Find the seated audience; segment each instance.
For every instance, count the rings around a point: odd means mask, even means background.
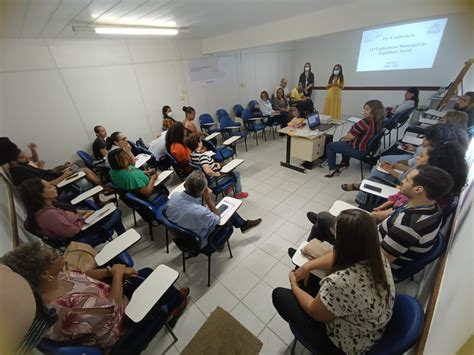
[[[177,122],[173,117],[173,113],[171,107],[167,105],[166,105],[162,107],[163,121],[162,125],[163,131],[165,131],[169,129],[173,124]]]
[[[291,290],[281,287],[274,289],[272,295],[273,303],[281,317],[295,327],[305,343],[312,344],[320,354],[362,354],[368,351],[383,335],[385,328],[391,317],[394,304],[395,289],[389,263],[379,247],[376,223],[371,216],[362,211],[353,209],[344,211],[338,216],[336,222],[337,230],[334,251],[307,263],[295,271],[290,271],[289,277]],[[328,275],[321,280],[309,275],[308,268],[309,263],[316,263],[320,269],[328,270]]]
[[[367,145],[371,138],[381,129],[385,113],[382,103],[378,100],[370,100],[364,104],[363,111],[364,118],[353,125],[348,133],[337,142],[333,142],[327,145],[326,152],[329,169],[329,173],[324,176],[330,178],[340,173],[340,169],[349,166],[350,157],[361,158],[366,156],[366,151]],[[336,158],[337,152],[343,156],[340,164],[336,166]]]
[[[280,112],[281,118],[281,128],[286,127],[289,120],[289,104],[287,99],[285,96],[284,90],[282,88],[278,88],[276,92],[276,94],[272,102],[272,108],[276,111]]]
[[[307,113],[314,112],[314,105],[312,99],[304,94],[304,85],[300,82],[297,87],[292,90],[290,96],[290,101],[291,105],[297,108],[301,112],[303,117],[306,117]]]
[[[108,159],[111,170],[108,172],[112,183],[121,190],[135,192],[151,202],[163,194],[168,194],[167,188],[160,186],[154,186],[155,182],[160,175],[153,168],[145,172],[135,167],[135,159],[130,153],[122,148],[118,148],[109,152]]]
[[[448,124],[452,125],[457,126],[465,130],[466,130],[468,126],[469,118],[468,114],[466,112],[460,111],[456,110],[458,111],[450,111],[446,113],[446,115],[438,120],[438,124]]]
[[[188,133],[193,134],[198,134],[198,135],[203,137],[207,136],[207,133],[201,131],[201,129],[197,127],[194,123],[195,115],[196,117],[196,112],[194,108],[189,106],[183,106],[182,110],[185,112],[185,119],[183,122],[184,126],[188,132]]]
[[[121,132],[117,131],[112,133],[112,134],[107,142],[107,149],[109,152],[114,149],[121,148],[122,148],[131,152],[132,148],[128,140],[127,136],[126,136]]]
[[[114,230],[119,235],[126,232],[121,220],[121,212],[118,208],[108,216],[97,222],[89,228],[83,231],[81,229],[85,223],[85,219],[93,213],[93,210],[79,210],[69,204],[57,201],[58,193],[56,187],[48,182],[39,178],[30,178],[22,183],[19,188],[21,198],[27,213],[27,222],[30,227],[41,234],[51,238],[83,240],[96,235],[100,234],[104,231],[110,231]]]
[[[447,172],[437,167],[425,165],[412,170],[400,184],[400,192],[407,197],[407,203],[397,208],[371,212],[379,224],[379,230],[382,249],[390,262],[394,270],[398,269],[429,252],[436,240],[437,235],[442,223],[442,211],[435,201],[445,196],[452,190],[453,180]],[[315,237],[323,241],[334,243],[334,227],[336,219],[328,213],[320,214],[308,213],[308,217],[312,223],[323,223],[324,235],[316,235]],[[304,264],[302,268],[305,273],[321,267],[320,261],[316,259]]]
[[[255,117],[262,117],[264,116],[260,108],[260,104],[257,102],[255,102],[251,107],[252,116]]]
[[[148,149],[154,156],[157,160],[161,159],[162,158],[166,155],[166,137],[167,131],[163,131],[160,136],[152,141],[151,142],[148,148]]]
[[[418,88],[414,87],[409,87],[406,91],[404,96],[404,100],[402,104],[389,107],[386,108],[387,112],[387,117],[390,117],[395,114],[401,112],[405,111],[405,110],[418,107],[419,101],[419,92]]]
[[[184,144],[184,140],[186,133],[185,126],[181,122],[177,122],[173,124],[167,132],[165,141],[167,150],[175,159],[182,168],[184,173],[190,173],[193,169],[189,164],[191,151]]]
[[[470,91],[472,92],[467,92],[459,98],[454,106],[454,109],[460,111],[467,113],[469,117],[468,124],[468,128],[470,128],[474,126],[474,92]]]
[[[125,309],[133,293],[153,270],[146,268],[138,271],[117,263],[110,268],[94,269],[85,273],[66,270],[64,257],[53,249],[42,247],[38,242],[23,245],[4,255],[0,262],[14,270],[28,281],[32,288],[38,290],[43,301],[48,307],[56,309],[58,318],[54,326],[49,329],[45,336],[48,339],[62,343],[98,347],[110,354],[140,354],[161,328],[157,326],[165,316],[171,324],[175,323],[187,305],[188,288],[177,289],[171,286],[141,322],[135,323],[125,316]],[[127,285],[123,286],[126,279]]]
[[[208,187],[206,177],[202,171],[193,171],[186,179],[184,183],[185,190],[180,192],[173,193],[170,197],[166,214],[170,221],[183,228],[190,230],[199,236],[201,249],[208,244],[208,238],[220,221],[220,212],[216,207],[211,191]],[[262,220],[261,218],[254,220],[244,220],[238,213],[234,213],[230,219],[230,221],[235,228],[240,228],[241,232],[245,233],[259,225]]]
[[[203,154],[207,151],[198,135],[189,135],[184,141],[185,145],[191,150],[191,162],[201,168],[213,185],[217,186],[220,183],[224,183],[233,180],[235,181],[234,190],[235,188],[235,193],[234,197],[240,199],[248,197],[248,193],[242,191],[240,173],[234,169],[230,174],[223,175],[220,173],[221,165],[215,162],[211,155]],[[230,188],[228,193],[232,193],[232,188]]]
[[[283,91],[283,96],[287,99],[291,98],[290,97],[290,92],[287,85],[288,84],[288,80],[285,78],[281,78],[279,86],[276,88],[274,93],[273,94],[274,97],[278,96],[277,95],[277,91],[280,89],[284,90]]]
[[[99,125],[94,127],[94,131],[96,135],[96,139],[94,141],[92,146],[93,154],[94,158],[98,160],[104,159],[106,157],[108,153],[106,139],[107,141],[107,133],[106,129],[102,126]]]
[[[36,177],[47,181],[54,185],[58,184],[65,179],[79,171],[85,172],[85,178],[77,180],[68,185],[67,189],[62,189],[61,194],[61,200],[70,200],[73,196],[89,190],[94,185],[100,185],[104,187],[104,192],[109,192],[110,188],[104,185],[96,174],[88,168],[80,168],[71,162],[67,162],[60,166],[50,169],[44,169],[44,164],[32,163],[26,155],[20,150],[16,144],[5,138],[0,141],[0,161],[4,163],[8,163],[8,168],[12,181],[15,185],[19,185],[24,181]],[[101,204],[96,194],[94,197],[97,203]]]
[[[261,110],[263,116],[271,116],[275,114],[278,114],[278,112],[272,108],[272,105],[267,91],[262,91],[260,94],[259,106]]]

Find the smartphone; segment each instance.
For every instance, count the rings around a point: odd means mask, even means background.
[[[369,190],[370,190],[381,193],[382,191],[382,189],[378,187],[366,184],[365,183],[363,187]]]
[[[228,209],[228,205],[224,204],[222,204],[222,205],[218,207],[218,211],[221,213],[222,213],[226,210]]]

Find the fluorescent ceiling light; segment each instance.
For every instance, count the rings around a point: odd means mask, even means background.
[[[94,29],[95,33],[100,34],[126,35],[178,35],[178,29],[174,28],[156,28],[148,27],[150,28],[142,27],[123,27],[115,26],[113,27],[95,27]]]

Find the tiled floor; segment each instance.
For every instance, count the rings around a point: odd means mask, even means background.
[[[249,195],[238,212],[245,218],[263,218],[262,225],[244,235],[235,229],[230,241],[234,257],[230,259],[227,250],[212,256],[211,287],[207,288],[207,259],[201,256],[188,260],[186,275],[182,272],[181,255],[175,244],[170,244],[170,254],[166,253],[163,227],[156,228],[154,242],[150,241],[146,225],[140,219],[137,230],[143,235],[142,240],[130,250],[137,267],[167,265],[181,272],[176,285],[191,287],[190,303],[174,329],[180,340],[165,353],[174,354],[182,350],[198,330],[216,306],[220,306],[229,312],[264,343],[261,354],[289,354],[293,337],[286,322],[281,319],[272,305],[271,296],[273,288],[280,286],[289,287],[288,274],[292,265],[287,253],[288,247],[294,247],[307,238],[311,225],[305,216],[308,211],[326,211],[338,198],[353,204],[354,194],[343,192],[340,187],[341,183],[356,181],[360,178],[359,162],[353,162],[351,167],[337,177],[330,179],[322,177],[328,169],[316,168],[304,174],[281,167],[279,162],[285,157],[286,138],[277,137],[275,141],[260,142],[257,148],[252,138],[248,140],[249,150],[246,154],[243,144],[238,146],[238,157],[246,160],[240,169],[244,191],[249,191]],[[148,348],[145,354],[160,354],[171,342],[171,337],[163,329]],[[127,215],[126,224],[131,228],[133,223],[131,215]],[[306,352],[298,345],[298,355]]]

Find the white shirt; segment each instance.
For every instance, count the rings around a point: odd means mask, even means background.
[[[166,139],[166,132],[168,131],[164,131],[158,138],[153,140],[150,144],[148,150],[154,155],[156,159],[158,159],[164,156],[166,152],[166,147],[165,143]]]
[[[265,101],[261,100],[259,100],[259,104],[260,108],[261,111],[264,116],[270,116],[274,111],[271,104],[270,100]]]

